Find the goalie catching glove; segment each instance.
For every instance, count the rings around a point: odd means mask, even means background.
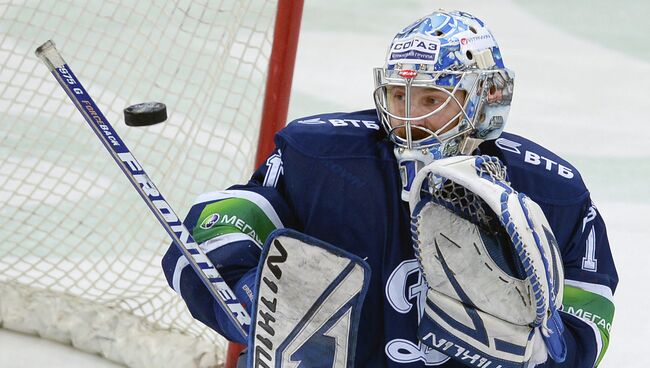
[[[482,367],[532,367],[546,361],[548,356],[559,363],[566,357],[566,345],[562,335],[563,327],[558,310],[561,306],[563,286],[563,271],[559,250],[549,224],[539,206],[525,195],[516,192],[507,181],[505,168],[497,158],[486,156],[460,156],[435,161],[421,170],[415,178],[409,199],[415,252],[428,285],[425,313],[418,330],[418,336],[423,343],[469,366]]]

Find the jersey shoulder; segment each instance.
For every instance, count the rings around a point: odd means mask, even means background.
[[[525,193],[535,201],[553,205],[571,205],[585,200],[590,195],[578,170],[570,163],[553,152],[534,142],[518,135],[504,132],[498,139],[484,142],[480,145],[481,153],[499,157],[507,167],[508,174],[513,187],[519,191]]]
[[[340,112],[320,114],[297,119],[291,122],[276,135],[276,143],[279,148],[288,145],[305,155],[317,158],[341,158],[350,157],[377,156],[377,146],[384,140],[385,134],[378,120],[376,109],[353,112]]]

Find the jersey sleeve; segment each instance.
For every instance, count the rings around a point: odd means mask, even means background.
[[[195,240],[210,259],[241,302],[246,306],[249,313],[253,298],[255,274],[262,247],[266,239],[273,230],[286,227],[294,227],[294,217],[282,194],[281,185],[282,167],[281,150],[276,150],[262,166],[258,168],[248,183],[243,185],[236,185],[226,190],[202,194],[195,201],[184,221],[185,225]],[[168,283],[184,300],[193,317],[199,320],[231,341],[237,341],[241,343],[234,327],[185,259],[175,245],[171,244],[161,263]]]
[[[562,251],[565,279],[562,311],[561,316],[566,327],[564,333],[567,342],[568,356],[564,363],[547,362],[546,367],[574,367],[587,368],[598,366],[608,347],[610,331],[614,313],[613,295],[617,287],[618,277],[612,256],[604,222],[595,205],[588,198],[581,210],[582,216],[576,225],[568,246]]]

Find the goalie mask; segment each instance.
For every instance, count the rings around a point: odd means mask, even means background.
[[[398,33],[391,42],[384,67],[374,69],[375,87],[373,96],[381,122],[395,146],[395,154],[399,164],[403,183],[402,198],[407,201],[412,180],[420,169],[436,159],[463,154],[471,154],[482,141],[497,138],[503,130],[512,98],[514,74],[504,66],[497,43],[482,21],[470,14],[458,11],[447,12],[439,10],[411,24]]]

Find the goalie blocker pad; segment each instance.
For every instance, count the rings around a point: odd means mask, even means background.
[[[278,229],[269,236],[262,251],[256,279],[257,293],[253,306],[252,324],[248,342],[249,350],[247,367],[287,367],[342,368],[354,366],[357,330],[361,309],[370,281],[370,268],[362,259],[329,244],[289,229]]]

